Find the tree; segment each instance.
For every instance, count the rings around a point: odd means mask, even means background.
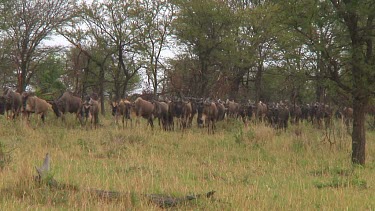
[[[41,41],[48,37],[56,28],[64,26],[64,24],[74,16],[74,10],[75,0],[35,0],[31,1],[27,0],[14,0],[10,1],[1,1],[2,16],[3,28],[2,33],[3,37],[11,39],[12,49],[11,53],[17,76],[18,91],[23,92],[37,69],[36,65],[41,58],[40,56],[45,56],[49,50],[48,48],[41,48]]]
[[[235,20],[233,12],[227,4],[224,1],[210,0],[205,1],[195,0],[189,1],[181,1],[177,2],[177,6],[179,7],[177,17],[173,22],[174,32],[181,43],[186,46],[187,51],[189,52],[194,60],[198,60],[199,64],[198,75],[196,76],[198,80],[196,85],[197,93],[193,93],[197,96],[203,97],[213,93],[212,87],[219,78],[220,76],[220,67],[222,59],[225,59],[228,55],[228,47],[233,46],[234,38],[232,35]]]
[[[39,96],[41,95],[52,100],[55,95],[61,91],[66,89],[61,77],[65,71],[65,60],[59,54],[55,53],[56,54],[51,54],[47,56],[44,60],[40,62],[40,64],[38,68],[38,72],[30,83],[34,87],[37,94]]]
[[[162,1],[146,0],[142,2],[141,7],[141,11],[140,16],[142,24],[139,25],[141,33],[145,40],[144,47],[145,56],[147,59],[145,66],[149,85],[151,82],[152,84],[154,96],[158,93],[159,79],[162,72],[163,65],[161,60],[161,56],[162,50],[166,47],[170,31],[169,30],[174,14],[174,6],[168,1]]]
[[[341,22],[345,24],[346,32],[350,39],[348,65],[351,71],[352,80],[350,84],[344,84],[339,76],[340,70],[339,70],[337,61],[332,61],[332,68],[330,71],[330,78],[340,85],[340,87],[349,92],[351,92],[353,99],[353,121],[352,144],[352,162],[358,164],[364,165],[365,163],[366,142],[365,123],[365,111],[371,97],[375,96],[375,65],[374,48],[373,43],[375,39],[374,31],[375,27],[374,16],[375,18],[375,3],[369,0],[360,2],[348,0],[339,1],[335,0],[331,0],[334,8]]]
[[[318,67],[320,76],[329,79],[337,84],[342,90],[351,95],[354,112],[353,116],[352,149],[352,162],[356,164],[365,165],[366,138],[365,131],[365,110],[370,100],[374,96],[375,84],[375,62],[373,42],[375,38],[374,32],[375,24],[374,22],[375,6],[374,2],[369,0],[359,2],[348,0],[337,0],[313,2],[309,1],[297,1],[291,0],[281,7],[282,11],[286,11],[283,21],[292,29],[299,33],[301,36],[316,54],[316,64]]]

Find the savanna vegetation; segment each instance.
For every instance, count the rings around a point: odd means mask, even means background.
[[[47,124],[40,126],[35,122],[1,120],[0,183],[0,206],[2,210],[11,210],[44,208],[73,209],[125,209],[156,210],[161,209],[146,198],[142,194],[165,194],[180,197],[193,193],[205,193],[212,190],[216,191],[213,198],[202,198],[178,205],[177,209],[188,210],[249,210],[354,209],[359,210],[375,208],[373,188],[375,184],[373,176],[375,170],[374,145],[370,142],[367,149],[367,167],[352,165],[350,156],[351,146],[350,136],[343,123],[336,121],[334,129],[327,131],[316,128],[306,123],[291,126],[286,132],[279,132],[265,125],[251,123],[248,127],[244,127],[242,122],[233,120],[219,122],[216,134],[208,135],[206,130],[194,127],[190,130],[183,131],[166,132],[156,126],[154,130],[146,127],[146,121],[141,122],[142,125],[124,128],[114,125],[112,119],[101,119],[102,126],[95,130],[82,128],[71,114],[65,124],[51,116],[46,119]],[[57,187],[35,181],[36,172],[35,167],[41,166],[46,152],[49,152],[51,159],[51,176],[60,183]],[[91,193],[92,189],[119,192],[121,197],[103,198]],[[375,140],[375,132],[370,132],[366,134],[370,140]]]
[[[181,196],[191,193],[202,193],[212,190],[217,191],[212,199],[201,199],[187,205],[181,205],[180,209],[315,209],[373,209],[374,164],[372,143],[375,138],[372,118],[366,115],[370,107],[374,108],[375,83],[374,28],[375,3],[371,0],[287,0],[283,1],[265,0],[173,0],[169,1],[141,0],[122,1],[112,0],[0,0],[0,86],[21,92],[30,91],[45,100],[57,99],[66,89],[82,97],[91,93],[97,93],[101,106],[100,126],[96,131],[78,125],[71,117],[66,125],[55,120],[51,112],[44,125],[35,122],[27,123],[22,117],[10,122],[0,115],[0,201],[2,209],[50,208],[157,209],[142,199],[142,194],[165,193]],[[122,129],[114,125],[109,111],[108,101],[122,99],[136,92],[161,97],[186,97],[234,100],[238,102],[277,102],[285,100],[294,105],[318,102],[335,109],[353,107],[353,124],[349,130],[338,121],[329,130],[319,129],[307,123],[288,128],[286,132],[280,132],[261,124],[251,124],[247,127],[236,120],[218,123],[216,134],[210,135],[194,126],[191,130],[167,132],[147,129],[145,125]],[[53,177],[64,185],[56,189],[34,182],[35,167],[40,165],[46,152],[51,153]],[[119,191],[128,195],[114,201],[99,199],[88,192],[90,188]],[[48,44],[58,36],[70,44],[63,46]]]

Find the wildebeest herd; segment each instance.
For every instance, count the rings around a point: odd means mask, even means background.
[[[193,120],[196,116],[196,126],[207,128],[208,133],[214,133],[216,128],[215,123],[227,119],[240,119],[246,125],[250,122],[263,122],[277,129],[286,130],[289,122],[293,124],[298,124],[302,121],[307,121],[319,127],[330,124],[333,117],[341,118],[347,126],[351,123],[353,116],[353,109],[348,107],[334,110],[331,106],[321,103],[315,103],[302,105],[292,104],[287,102],[269,103],[265,103],[260,101],[256,103],[249,101],[242,103],[229,100],[224,101],[198,98],[176,98],[172,100],[146,100],[138,96],[135,100],[123,99],[115,101],[110,101],[113,116],[116,124],[121,120],[123,128],[133,124],[132,119],[136,119],[135,124],[139,124],[139,119],[143,118],[147,120],[147,124],[154,129],[154,120],[157,119],[160,127],[165,131],[178,130],[184,130],[193,126]],[[81,98],[76,96],[72,93],[67,91],[55,100],[49,101],[44,100],[30,93],[25,92],[21,94],[14,91],[9,88],[5,88],[2,96],[0,96],[0,114],[6,114],[7,119],[15,119],[21,115],[28,119],[33,113],[44,122],[47,112],[51,110],[55,113],[56,117],[65,121],[65,116],[68,112],[74,114],[76,118],[82,125],[90,122],[91,127],[97,128],[99,121],[100,99],[94,94]],[[374,115],[375,111],[370,109],[370,114]]]

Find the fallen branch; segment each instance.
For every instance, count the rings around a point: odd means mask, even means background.
[[[196,194],[188,195],[184,197],[172,197],[167,195],[161,194],[145,194],[145,197],[151,202],[162,208],[167,208],[177,206],[178,204],[182,204],[192,200],[196,200],[201,197],[204,196],[207,198],[211,198],[214,195],[215,191],[211,191],[205,194]]]

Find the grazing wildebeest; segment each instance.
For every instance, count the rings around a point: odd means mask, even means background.
[[[49,110],[52,110],[52,106],[43,99],[39,98],[36,96],[31,96],[28,94],[23,94],[23,99],[24,111],[27,115],[28,120],[29,118],[30,113],[35,113],[35,115],[39,116],[40,114],[40,120],[41,118],[43,123],[45,122],[45,118]]]
[[[258,104],[257,102],[256,109],[256,115],[257,119],[262,121],[263,123],[265,116],[266,118],[267,110],[267,105],[261,101],[260,100]]]
[[[15,119],[20,113],[21,112],[22,102],[22,96],[17,92],[15,92],[9,88],[6,88],[4,92],[5,101],[6,101],[5,105],[5,109],[7,113],[7,118]],[[9,110],[11,114],[9,116]]]
[[[115,122],[117,125],[118,121],[118,117],[121,116],[122,118],[122,123],[123,129],[125,126],[125,119],[126,121],[126,127],[128,124],[128,120],[130,120],[132,125],[131,112],[132,104],[131,102],[127,100],[122,99],[118,102],[112,102],[110,103],[112,110],[112,114],[115,118]]]
[[[207,127],[208,129],[208,133],[210,133],[211,131],[212,135],[215,131],[215,123],[217,119],[218,111],[215,103],[213,102],[207,102],[207,101],[203,103],[203,107],[202,112],[200,115],[198,112],[198,116]]]
[[[139,118],[142,117],[146,119],[147,119],[149,125],[153,128],[154,109],[154,105],[151,102],[144,100],[140,97],[138,97],[133,103],[133,107],[136,115],[137,117],[137,121],[139,124]]]
[[[83,123],[82,118],[83,114],[82,113],[83,109],[82,108],[83,103],[81,98],[74,96],[72,93],[68,92],[64,92],[58,99],[51,102],[52,108],[57,117],[61,117],[63,122],[64,120],[65,122],[65,113],[75,113],[81,124]]]
[[[169,105],[165,102],[153,101],[154,109],[154,114],[155,118],[158,118],[159,122],[159,126],[161,126],[165,131],[167,130],[171,130],[169,118]]]

